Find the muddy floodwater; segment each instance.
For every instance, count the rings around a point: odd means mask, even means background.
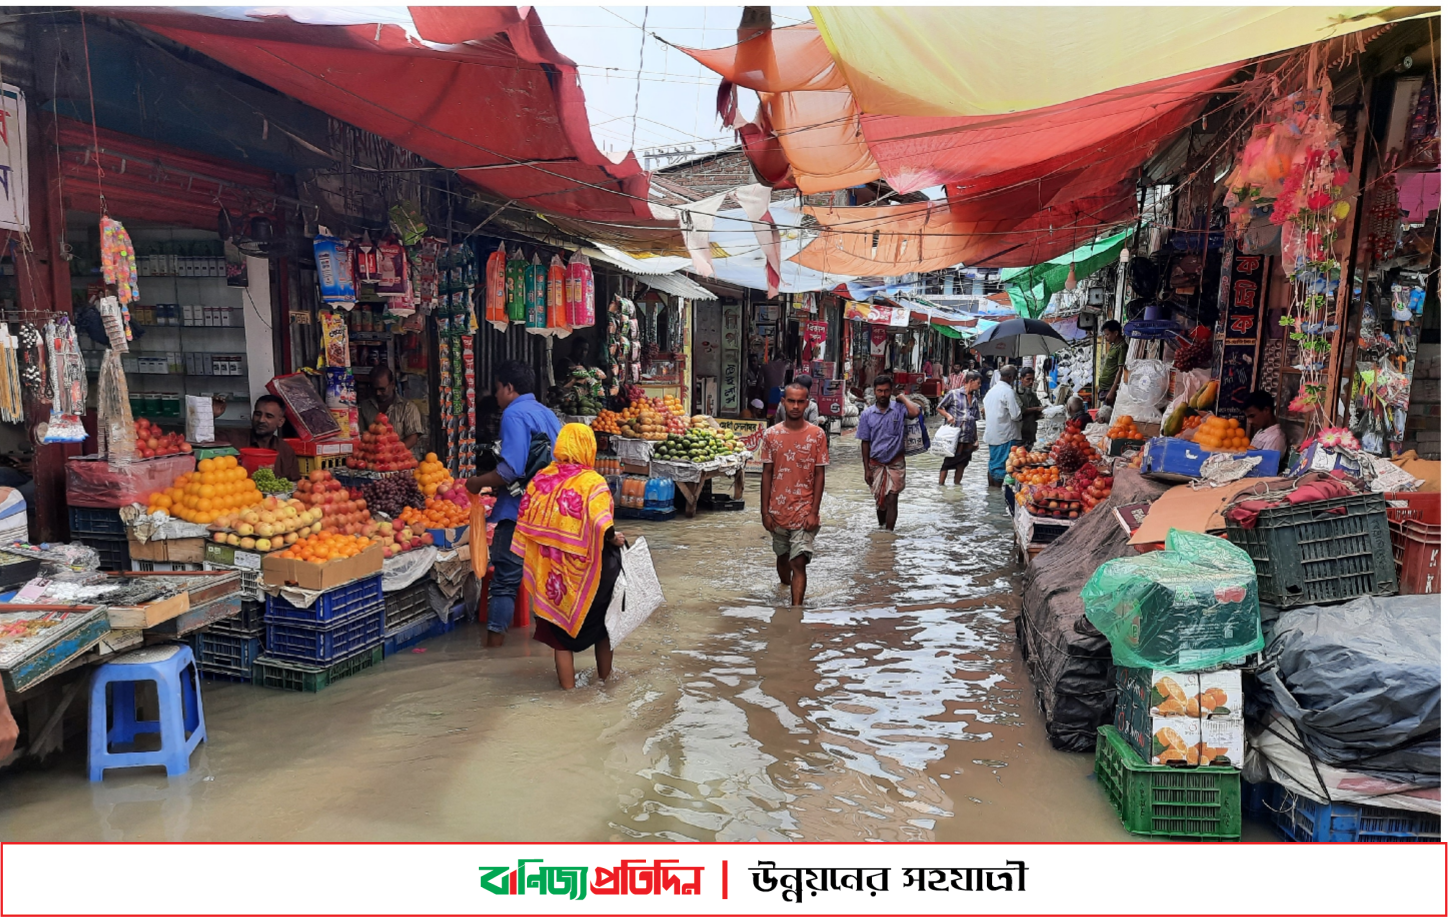
[[[116,772],[92,786],[74,742],[49,768],[0,775],[0,838],[7,840],[211,841],[508,840],[561,841],[660,840],[1120,841],[1128,838],[1091,775],[1092,757],[1050,749],[1011,626],[1023,585],[999,491],[986,491],[983,454],[968,468],[964,486],[935,486],[936,458],[912,458],[896,534],[879,533],[855,442],[836,438],[805,608],[789,608],[758,513],[758,478],[750,476],[747,509],[658,524],[620,522],[627,536],[648,538],[669,603],[617,651],[615,677],[599,686],[590,653],[578,655],[582,685],[570,693],[557,689],[550,650],[515,630],[501,650],[482,650],[478,625],[470,624],[315,694],[293,694],[236,684],[205,683],[204,702],[209,739],[194,755],[190,774],[169,780],[159,771]]]

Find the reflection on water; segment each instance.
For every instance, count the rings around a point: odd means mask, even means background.
[[[998,493],[985,491],[983,467],[971,466],[964,487],[937,488],[931,458],[912,459],[896,534],[879,532],[852,440],[836,440],[805,608],[791,608],[775,577],[768,537],[758,523],[757,484],[745,510],[662,524],[621,523],[629,535],[647,535],[670,604],[617,651],[617,677],[601,687],[592,676],[592,654],[578,658],[589,679],[571,694],[556,690],[550,650],[514,632],[501,652],[480,651],[475,625],[427,643],[425,653],[396,655],[376,671],[340,682],[317,695],[291,695],[238,685],[207,684],[206,707],[211,741],[193,763],[192,781],[150,790],[127,790],[149,779],[122,774],[91,790],[75,750],[49,771],[0,777],[0,838],[144,840],[306,839],[771,840],[1077,840],[1126,838],[1090,777],[1091,757],[1050,751],[1012,640],[1020,579]]]

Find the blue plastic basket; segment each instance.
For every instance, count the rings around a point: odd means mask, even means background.
[[[306,663],[327,663],[381,644],[383,637],[384,607],[380,600],[373,607],[322,627],[313,625],[285,623],[268,618],[266,629],[266,652],[268,656]]]
[[[322,594],[311,607],[299,608],[280,596],[267,596],[266,620],[269,624],[274,621],[299,624],[319,625],[341,620],[361,611],[384,604],[381,573],[339,586]]]
[[[107,509],[79,507],[71,506],[69,510],[69,523],[72,539],[83,537],[102,538],[108,539],[115,538],[125,539],[127,535],[125,527],[119,515],[119,509]]]
[[[1274,784],[1261,787],[1261,812],[1284,841],[1317,843],[1336,842],[1367,843],[1420,842],[1437,843],[1441,841],[1441,818],[1435,815],[1402,810],[1342,803],[1322,803]]]

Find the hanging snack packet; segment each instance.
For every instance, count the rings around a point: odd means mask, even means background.
[[[376,294],[383,297],[404,297],[407,293],[407,259],[403,247],[395,241],[386,241],[379,244],[376,249],[377,278],[376,285]]]
[[[558,337],[565,337],[572,332],[568,322],[566,302],[567,270],[560,256],[555,254],[549,264],[547,274],[547,326],[550,333]]]
[[[313,241],[319,287],[324,301],[330,303],[353,303],[357,297],[353,254],[350,244],[344,240],[328,235],[318,235]]]
[[[331,367],[350,367],[349,342],[346,322],[339,313],[321,313],[319,317],[322,330],[322,351],[325,365]]]
[[[565,296],[569,327],[575,329],[592,327],[595,323],[594,288],[593,274],[589,260],[579,251],[571,258],[567,267]]]
[[[507,301],[507,313],[509,321],[514,324],[522,324],[526,322],[527,304],[526,281],[527,265],[521,250],[515,250],[509,258],[506,267]]]
[[[525,282],[527,309],[526,318],[526,329],[531,334],[547,334],[547,269],[535,254],[525,273]]]

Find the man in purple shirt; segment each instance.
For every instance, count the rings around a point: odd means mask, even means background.
[[[860,445],[866,479],[877,503],[877,519],[880,526],[891,532],[895,529],[898,511],[898,495],[903,490],[905,479],[905,456],[906,423],[919,418],[920,407],[905,397],[903,391],[896,391],[890,374],[882,374],[874,378],[873,386],[876,403],[861,411],[855,436]]]

